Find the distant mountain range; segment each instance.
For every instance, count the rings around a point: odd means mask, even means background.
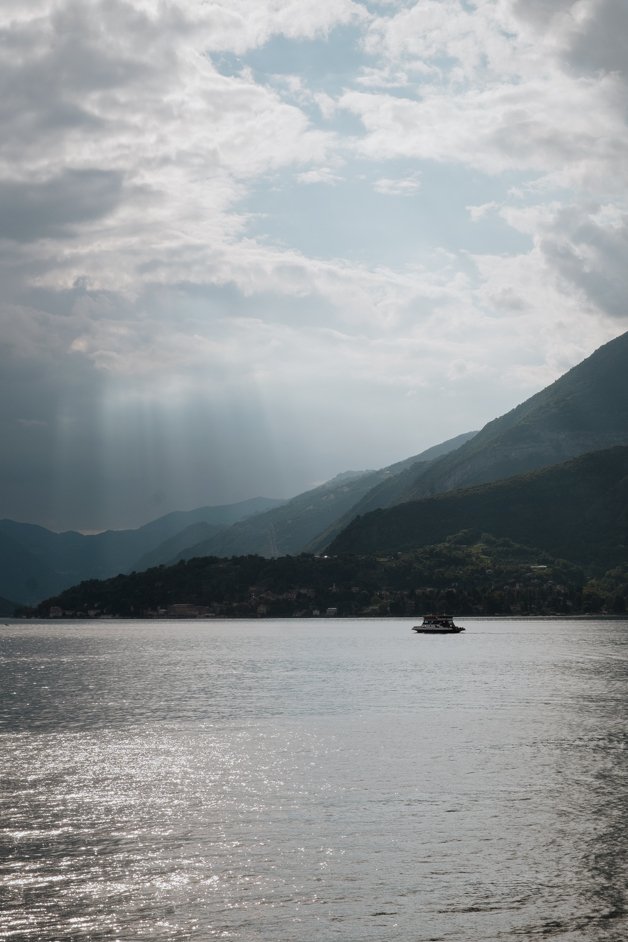
[[[29,606],[85,579],[105,579],[111,576],[204,555],[229,556],[255,554],[271,557],[302,552],[341,518],[351,519],[350,509],[378,485],[395,479],[410,467],[426,466],[470,438],[473,432],[443,443],[389,467],[376,471],[350,471],[339,474],[329,482],[287,501],[258,498],[235,504],[171,513],[134,530],[108,531],[94,535],[84,535],[76,532],[56,533],[38,526],[0,519],[0,593]]]
[[[0,595],[30,603],[50,596],[83,579],[99,578],[202,556],[228,557],[250,555],[273,557],[303,553],[388,552],[435,543],[470,527],[574,560],[596,559],[601,566],[624,560],[625,526],[622,446],[628,446],[628,333],[608,343],[541,392],[477,432],[468,433],[381,470],[348,472],[288,501],[257,500],[225,507],[170,514],[137,530],[109,532],[90,537],[75,533],[59,534],[11,521],[0,521]]]
[[[39,526],[4,519],[0,521],[0,595],[17,601],[22,604],[31,604],[86,579],[103,579],[116,574],[140,569],[172,558],[187,541],[194,542],[218,528],[229,526],[244,518],[280,505],[285,502],[266,498],[256,498],[233,504],[174,512],[161,517],[137,529],[105,532],[93,535],[85,535],[72,531],[56,533]]]
[[[2,597],[0,597],[0,616],[9,617],[13,615],[16,609],[16,603]]]
[[[332,534],[353,518],[355,510],[373,493],[379,493],[382,488],[387,495],[393,493],[396,481],[404,479],[406,472],[428,467],[430,463],[454,450],[472,437],[474,433],[467,433],[431,448],[417,455],[377,471],[351,471],[340,474],[325,484],[299,495],[280,506],[254,517],[250,517],[202,541],[187,547],[171,561],[209,555],[227,557],[252,554],[274,557],[322,549],[329,542]]]

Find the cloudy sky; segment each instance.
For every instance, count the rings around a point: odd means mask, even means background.
[[[167,511],[257,496],[290,496],[347,469],[380,467],[490,420],[525,399],[627,327],[628,5],[620,0],[31,0],[4,0],[0,8],[0,258],[2,289],[0,300],[0,515],[62,529],[136,526]]]

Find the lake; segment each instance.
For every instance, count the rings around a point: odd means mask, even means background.
[[[0,741],[2,772],[0,803],[0,937],[16,942],[96,942],[100,940],[237,940],[241,942],[484,942],[543,939],[564,942],[624,942],[628,937],[626,905],[628,805],[626,698],[628,655],[628,621],[458,619],[468,630],[457,637],[415,635],[408,619],[291,621],[15,622],[0,626]]]

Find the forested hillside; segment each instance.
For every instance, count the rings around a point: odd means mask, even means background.
[[[332,543],[329,553],[381,554],[405,551],[440,542],[461,530],[468,529],[507,538],[593,570],[601,571],[628,561],[628,445],[590,454],[551,468],[493,483],[373,512],[357,519]]]

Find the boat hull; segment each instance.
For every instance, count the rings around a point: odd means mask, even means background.
[[[457,634],[465,630],[464,628],[455,624],[453,619],[450,615],[443,613],[432,613],[424,616],[423,621],[420,625],[414,626],[412,630],[418,633],[431,634]]]

